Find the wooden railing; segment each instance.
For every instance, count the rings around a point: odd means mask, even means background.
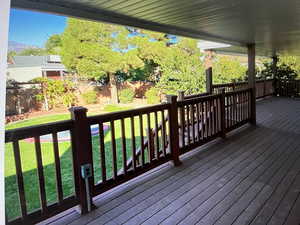
[[[275,85],[276,87],[276,92],[279,96],[294,97],[299,97],[300,95],[300,80],[279,80],[281,81],[277,81]]]
[[[16,179],[20,210],[20,217],[11,221],[10,224],[32,224],[59,213],[78,204],[79,202],[77,197],[79,193],[72,193],[68,190],[68,196],[65,195],[62,185],[63,179],[61,172],[61,162],[59,152],[58,133],[64,131],[68,131],[72,133],[73,125],[72,120],[60,122],[11,130],[6,131],[5,136],[5,142],[10,144],[12,147],[14,157],[15,171],[15,177],[10,177],[6,179]],[[43,164],[43,150],[40,137],[44,135],[52,135],[53,147],[52,149],[55,161],[54,162],[54,177],[45,177],[44,173],[46,165]],[[28,208],[28,201],[26,198],[26,193],[31,191],[28,189],[33,189],[36,184],[34,183],[27,183],[34,181],[33,177],[37,178],[38,191],[33,194],[38,194],[40,202],[39,201],[40,208],[36,209]],[[22,156],[26,155],[26,158],[36,163],[36,175],[32,175],[32,173],[23,171],[22,164]],[[47,194],[46,179],[55,179],[56,190],[51,190],[51,192],[56,192],[57,199],[49,201]],[[20,148],[20,142],[24,142],[24,138],[32,142],[32,146],[34,150],[34,155],[28,156],[29,152],[24,152],[24,149]],[[75,187],[76,187],[79,174],[75,166],[74,167],[74,175]],[[73,162],[69,165],[76,165],[76,158],[73,158]],[[66,164],[68,160],[72,161],[72,156],[64,161]],[[72,149],[70,153],[74,153],[74,149]],[[15,207],[13,210],[18,211]]]
[[[272,79],[269,79],[265,80],[260,80],[256,81],[256,97],[257,99],[266,97],[267,96],[273,95],[275,92],[273,85],[274,80]],[[214,84],[213,87],[213,93],[220,93],[222,89],[225,89],[225,92],[230,92],[243,89],[248,88],[248,83],[246,82],[238,82],[236,83],[232,82],[234,83],[218,84]]]
[[[177,102],[177,96],[167,96],[167,103],[136,109],[87,117],[87,110],[82,107],[71,107],[71,120],[48,124],[6,131],[6,142],[13,145],[14,160],[16,167],[17,188],[21,211],[18,218],[8,219],[8,224],[32,224],[54,215],[68,208],[79,205],[82,213],[88,213],[93,197],[144,173],[170,160],[177,166],[181,164],[179,156],[218,137],[225,137],[226,133],[250,121],[251,117],[251,88],[237,91],[210,95],[205,94],[189,96],[184,96]],[[24,188],[25,171],[23,171],[21,158],[24,153],[20,154],[19,142],[31,137],[37,162],[36,168],[39,187],[40,206],[30,211],[26,208],[28,201],[25,194],[31,190]],[[63,179],[71,179],[61,173],[61,162],[59,151],[60,144],[56,134],[62,131],[69,131],[71,135],[70,148],[73,173],[73,184],[74,192],[69,196],[64,195],[62,185]],[[40,136],[52,134],[55,172],[52,179],[56,179],[56,190],[57,200],[48,201],[47,190],[45,183],[46,178],[44,172],[46,166],[43,162],[42,152],[50,150],[41,147]],[[91,176],[84,180],[80,170],[87,165],[91,166]],[[98,128],[98,135],[92,135],[91,126]]]

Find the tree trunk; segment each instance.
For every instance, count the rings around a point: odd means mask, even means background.
[[[116,78],[114,73],[109,73],[109,75],[111,90],[110,89],[111,93],[111,103],[113,104],[117,104],[119,103],[118,92],[117,83]]]

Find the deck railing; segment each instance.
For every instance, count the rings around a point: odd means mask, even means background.
[[[281,80],[277,82],[276,81],[275,87],[276,85],[276,92],[279,96],[294,97],[299,97],[300,95],[300,80]]]
[[[29,224],[37,222],[54,215],[68,208],[79,205],[82,213],[87,213],[93,197],[144,173],[170,160],[176,165],[180,165],[179,156],[218,137],[225,137],[226,133],[250,121],[251,117],[251,95],[252,89],[245,89],[236,91],[211,95],[204,94],[191,96],[184,96],[177,102],[177,96],[168,96],[166,103],[142,108],[93,116],[87,116],[87,110],[82,107],[75,107],[71,109],[71,120],[48,124],[6,131],[6,142],[12,145],[16,170],[17,187],[20,204],[21,212],[18,218],[8,218],[9,224]],[[25,172],[22,167],[22,155],[27,153],[20,154],[19,142],[31,137],[37,163],[36,168],[39,189],[38,193],[40,202],[33,211],[26,208],[28,201],[26,197],[26,192],[30,192],[30,186],[24,187]],[[61,161],[59,151],[60,143],[57,137],[58,133],[64,131],[70,132],[71,136],[69,149],[72,157],[68,158],[73,171],[72,178],[61,174]],[[49,200],[47,195],[52,186],[46,187],[47,178],[44,174],[45,164],[42,156],[47,151],[52,151],[55,157],[53,179],[55,180],[56,190],[50,190],[56,193],[56,200]],[[53,150],[41,148],[40,137],[44,135],[52,135]],[[74,190],[70,196],[65,196],[62,187],[63,179],[73,180],[71,186]],[[86,179],[82,178],[82,169],[91,167],[90,174]],[[92,134],[96,126],[98,134]]]
[[[273,87],[273,84],[274,80],[272,79],[268,79],[266,80],[260,80],[256,81],[256,97],[257,99],[266,97],[267,96],[273,95],[275,91]],[[230,92],[243,89],[248,88],[248,82],[236,82],[238,83],[232,82],[234,83],[218,84],[214,84],[213,87],[213,93],[220,93],[222,89],[225,89],[225,92]]]
[[[11,144],[14,158],[15,170],[17,186],[16,190],[19,198],[20,213],[20,217],[11,221],[10,224],[32,224],[59,213],[78,204],[79,203],[78,196],[79,192],[71,192],[67,189],[67,197],[62,185],[63,179],[61,172],[61,161],[59,152],[58,133],[60,132],[67,131],[73,134],[73,124],[71,120],[66,121],[16,129],[6,131],[5,136],[5,142]],[[32,174],[23,170],[22,165],[22,155],[31,153],[35,154],[30,157],[26,157],[32,159],[32,162],[36,161],[36,178],[38,185],[38,191],[34,194],[37,194],[40,201],[39,205],[40,205],[39,209],[28,208],[28,202],[26,192],[30,192],[29,188],[33,189],[36,184],[27,182],[32,182]],[[46,135],[51,135],[53,142],[52,154],[54,155],[54,170],[53,177],[45,177],[44,173],[45,165],[43,165],[43,152],[40,137]],[[66,163],[73,164],[75,187],[76,187],[79,176],[76,165],[77,163],[75,156],[63,160]],[[20,149],[20,142],[24,142],[25,140],[32,143],[33,152],[25,152]],[[55,180],[56,189],[52,190],[47,190],[47,183],[46,179],[51,179]],[[49,201],[46,195],[54,191],[58,199]],[[75,153],[71,145],[71,153]],[[15,207],[10,210],[19,211]],[[25,190],[25,182],[27,185]],[[10,177],[6,179],[11,179]]]

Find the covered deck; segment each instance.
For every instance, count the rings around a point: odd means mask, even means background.
[[[300,116],[300,99],[272,97],[257,102],[257,127],[249,125],[243,127],[230,133],[226,139],[218,139],[183,156],[182,160],[183,166],[175,167],[168,163],[161,166],[116,188],[96,197],[94,203],[98,208],[87,215],[79,215],[74,208],[43,222],[42,224],[158,224],[240,224],[299,224],[300,220],[300,160]]]

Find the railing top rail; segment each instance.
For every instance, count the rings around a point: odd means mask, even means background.
[[[108,113],[99,115],[91,116],[88,117],[88,120],[90,124],[95,124],[101,122],[108,122],[112,120],[116,120],[130,117],[135,116],[137,116],[141,114],[149,113],[158,111],[168,109],[170,105],[169,103],[161,103],[163,104],[159,104],[145,107],[138,108],[136,109],[126,110],[115,112]]]
[[[210,95],[208,94],[210,93],[203,93],[199,94],[196,94],[184,96],[184,98],[185,100],[195,98],[206,96]]]
[[[234,82],[222,84],[213,84],[213,87],[217,88],[220,87],[230,87],[234,85],[238,86],[239,85],[248,84],[248,82],[246,81],[242,81],[244,82],[240,82],[232,83]],[[275,79],[267,79],[263,80],[265,79],[259,79],[261,80],[256,80],[256,83],[258,83],[266,81],[272,81]]]
[[[209,95],[195,98],[187,99],[180,101],[177,102],[177,104],[179,107],[191,104],[195,104],[201,102],[214,99],[221,97],[221,94],[216,94],[212,95]]]
[[[5,143],[9,142],[16,141],[36,136],[40,136],[48,134],[54,132],[58,132],[72,129],[73,125],[73,121],[71,120],[63,120],[65,121],[61,121],[32,126],[13,129],[7,130],[5,132]]]
[[[227,92],[226,91],[225,96],[232,95],[240,93],[247,92],[251,91],[251,88],[244,88],[242,89],[237,90],[233,91]]]

